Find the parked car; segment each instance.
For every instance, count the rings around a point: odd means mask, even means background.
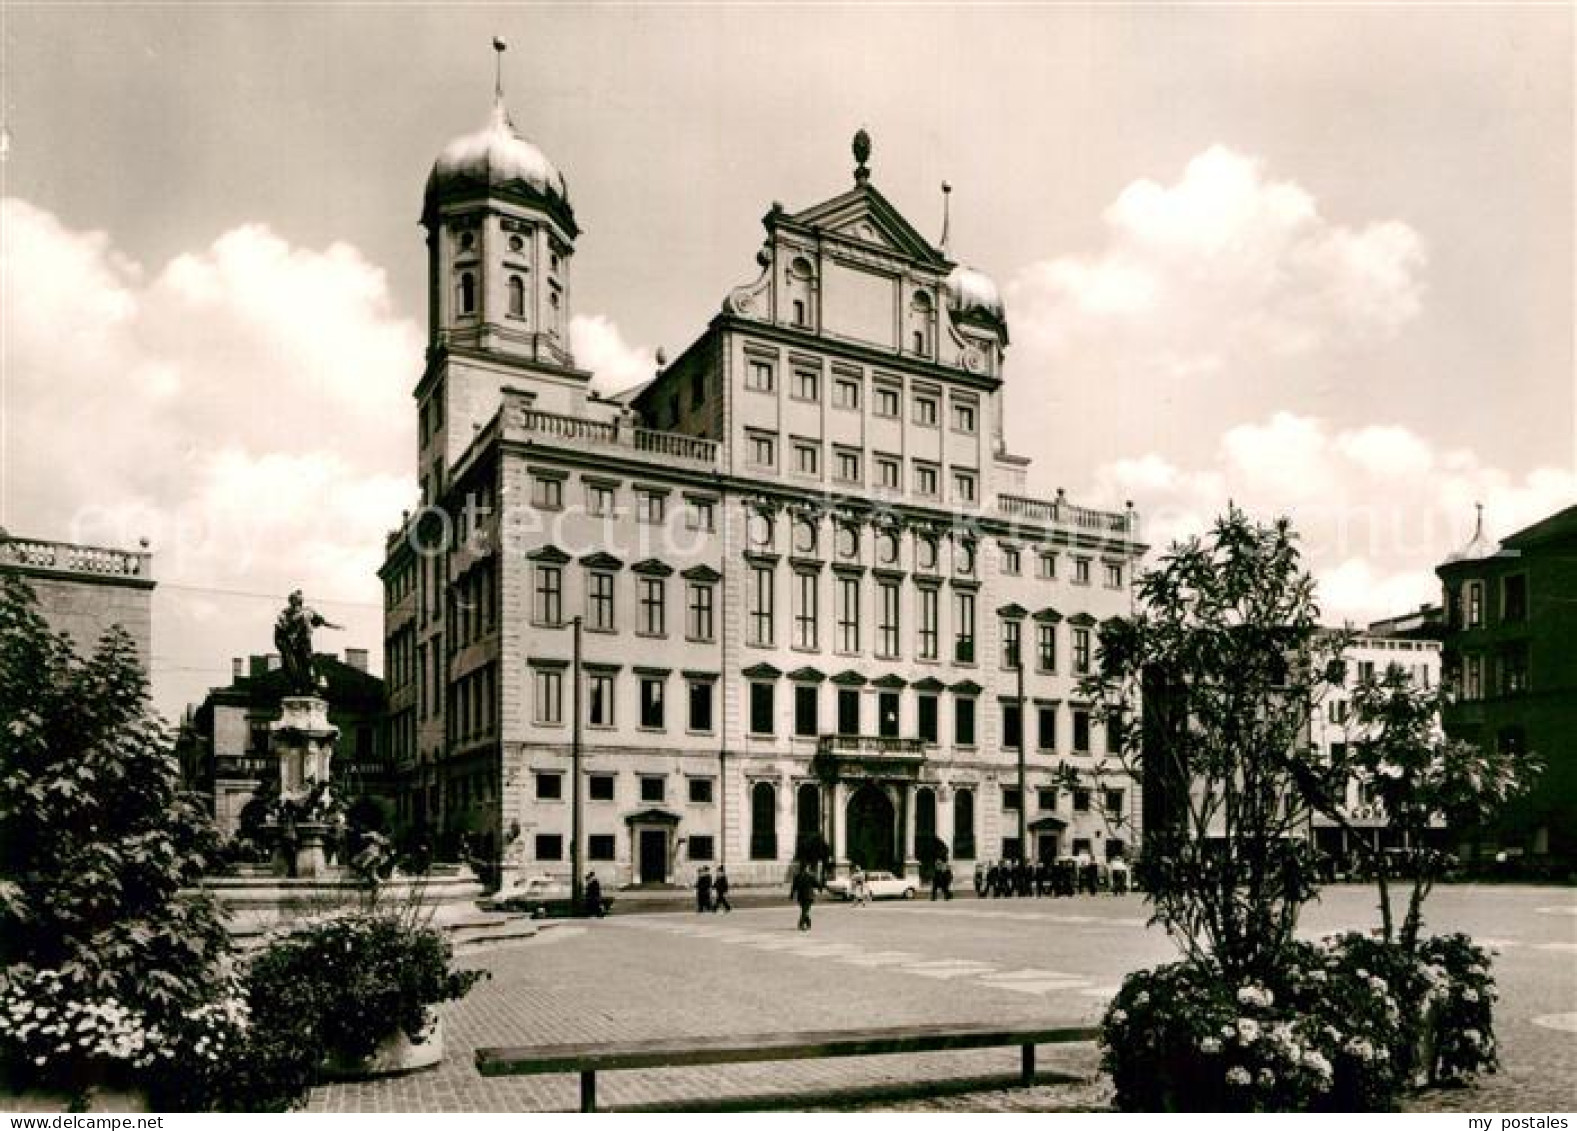
[[[913,899],[916,895],[916,880],[900,878],[887,871],[872,871],[864,874],[871,899]],[[853,898],[850,880],[846,876],[829,881],[825,886],[826,892],[833,897],[848,900]]]
[[[535,918],[574,916],[573,894],[569,880],[561,877],[535,876],[503,889],[481,904],[487,910],[523,912]],[[607,914],[613,904],[613,897],[606,895],[602,896],[603,914]]]

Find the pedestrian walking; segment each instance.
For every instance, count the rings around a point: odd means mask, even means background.
[[[802,931],[811,930],[811,908],[814,903],[816,883],[808,868],[803,864],[798,864],[791,886],[791,898],[797,902],[800,910],[798,929]]]
[[[584,913],[599,918],[604,917],[604,909],[601,885],[594,872],[588,872],[585,879],[583,894]]]
[[[870,899],[868,882],[864,872],[857,864],[851,873],[850,882],[850,893],[856,907],[861,907],[869,903]]]
[[[708,867],[703,864],[698,874],[695,887],[697,903],[696,909],[698,913],[704,913],[712,910],[712,879]]]
[[[954,877],[954,873],[950,863],[945,862],[942,866],[942,885],[945,900],[950,901],[954,898],[952,888]]]
[[[938,862],[933,865],[930,886],[930,901],[939,900],[942,888],[943,865]]]
[[[720,909],[725,912],[731,912],[732,908],[727,896],[729,889],[730,883],[724,866],[720,865],[712,885],[712,910],[715,912]]]
[[[1124,859],[1119,856],[1112,860],[1110,865],[1111,885],[1112,895],[1118,895],[1128,894],[1129,886],[1129,868]]]
[[[984,863],[977,861],[973,873],[973,885],[977,898],[984,898],[986,890],[986,872]]]

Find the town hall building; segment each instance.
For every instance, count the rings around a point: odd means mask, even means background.
[[[989,859],[1131,852],[1138,842],[1139,790],[1098,786],[1089,772],[1106,751],[1102,726],[1077,684],[1093,663],[1099,623],[1131,611],[1131,574],[1143,550],[1133,507],[1111,513],[1024,494],[1029,459],[1004,447],[1008,322],[995,284],[919,233],[871,183],[869,137],[858,134],[849,189],[799,211],[771,206],[753,276],[729,292],[706,330],[641,386],[614,397],[598,395],[569,348],[577,222],[563,174],[513,127],[500,98],[486,127],[445,147],[425,186],[430,342],[416,397],[421,503],[389,537],[385,566],[386,673],[401,822],[466,842],[514,875],[568,874],[577,795],[583,817],[582,859],[606,884],[689,883],[700,867],[725,865],[736,884],[783,882],[796,855],[818,844],[836,863],[909,873],[943,849],[961,871]]]

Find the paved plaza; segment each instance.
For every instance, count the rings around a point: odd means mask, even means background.
[[[813,932],[798,933],[791,903],[708,916],[679,912],[619,915],[600,921],[555,924],[531,941],[468,958],[494,975],[446,1013],[448,1056],[439,1069],[399,1079],[317,1088],[311,1110],[574,1110],[578,1092],[573,1075],[483,1080],[473,1068],[472,1050],[481,1045],[714,1035],[931,1022],[1049,1021],[1093,1024],[1126,971],[1174,957],[1175,949],[1158,929],[1147,929],[1140,896],[1052,899],[817,905]],[[1028,1090],[1008,1087],[1018,1065],[1013,1049],[609,1073],[599,1076],[599,1101],[615,1109],[779,1106],[887,1110],[1090,1110],[1110,1101],[1092,1048],[1078,1046],[1041,1050],[1042,1085]],[[1411,1106],[1429,1110],[1572,1110],[1577,1097],[1577,889],[1456,885],[1438,890],[1428,906],[1430,931],[1464,930],[1501,950],[1495,967],[1502,993],[1498,1022],[1506,1066],[1475,1088],[1428,1093]],[[1330,889],[1304,916],[1310,935],[1374,924],[1372,888],[1344,886]]]

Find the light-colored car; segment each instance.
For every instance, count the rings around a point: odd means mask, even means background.
[[[864,874],[871,899],[913,899],[916,895],[916,880],[900,878],[887,871],[872,871]],[[849,877],[841,877],[830,881],[825,886],[826,892],[833,897],[850,900],[854,897]]]
[[[568,878],[541,876],[531,877],[498,892],[483,904],[489,910],[524,912],[535,918],[560,917],[573,915],[573,902],[571,885]],[[603,895],[604,915],[610,909],[613,901],[612,897]]]

